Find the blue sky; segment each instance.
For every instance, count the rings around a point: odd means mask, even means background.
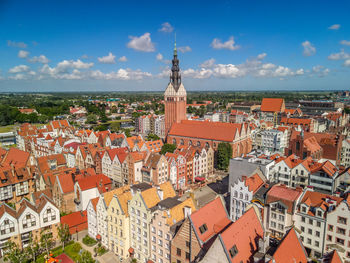
[[[349,89],[350,77],[350,1],[342,1],[131,1],[34,1],[1,0],[0,8],[0,91],[74,91],[165,90],[169,76],[169,62],[172,55],[174,36],[176,31],[180,63],[184,84],[187,90],[319,90]]]

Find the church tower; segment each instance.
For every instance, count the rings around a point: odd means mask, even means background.
[[[180,123],[181,121],[186,119],[186,100],[187,94],[185,89],[181,81],[181,77],[180,73],[179,62],[177,55],[176,41],[175,40],[174,52],[170,77],[170,81],[164,94],[165,112],[165,132],[166,137],[173,123]]]

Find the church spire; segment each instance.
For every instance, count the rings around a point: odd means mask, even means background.
[[[179,61],[177,57],[176,37],[176,32],[175,34],[174,51],[172,62],[172,65],[170,77],[170,82],[173,86],[176,91],[177,91],[181,83],[181,78],[179,65]]]

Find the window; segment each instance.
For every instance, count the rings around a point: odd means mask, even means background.
[[[302,208],[302,212],[305,213],[306,213],[306,207],[304,205]]]
[[[342,217],[338,216],[338,223],[343,224],[345,224],[346,226],[347,222],[347,218]]]
[[[318,247],[319,247],[319,241],[315,241],[315,246]]]
[[[344,239],[336,238],[336,243],[343,245],[344,245]]]
[[[307,240],[307,244],[311,244],[311,239],[308,238]]]
[[[308,229],[308,234],[312,235],[312,229]]]
[[[305,222],[305,217],[302,216],[301,219],[302,222]]]
[[[332,236],[331,235],[327,235],[327,241],[332,241]]]
[[[203,225],[199,227],[200,233],[202,234],[206,232],[207,230],[208,229],[206,224],[203,224]]]
[[[186,253],[186,259],[189,260],[190,259],[190,255],[187,251]]]
[[[328,225],[328,230],[332,232],[333,230],[333,225]]]
[[[52,221],[56,219],[56,214],[54,210],[49,208],[44,212],[43,219],[44,223],[49,222],[47,221]]]
[[[236,254],[237,256],[238,250],[236,246],[235,244],[229,251],[231,258],[235,257]]]
[[[181,256],[181,249],[179,248],[178,247],[176,252],[177,256]]]
[[[313,220],[311,219],[309,219],[309,224],[312,225],[313,225]]]
[[[186,241],[186,247],[190,248],[188,247],[190,247],[190,242],[188,241]]]
[[[321,222],[317,221],[317,227],[321,227]]]
[[[317,211],[317,215],[318,217],[322,217],[322,212],[321,211]]]
[[[301,227],[301,231],[304,232],[305,230],[305,229],[302,225]]]
[[[343,235],[345,235],[346,231],[345,229],[337,227],[337,233]]]
[[[22,225],[24,229],[30,227],[35,226],[36,224],[36,219],[34,215],[29,213],[22,219]],[[44,218],[44,223],[45,221],[45,216]]]
[[[320,232],[318,231],[315,232],[316,237],[320,237]]]

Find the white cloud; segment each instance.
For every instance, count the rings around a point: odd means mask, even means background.
[[[17,42],[9,40],[7,42],[8,46],[12,47],[23,48],[27,48],[27,44],[23,42]]]
[[[28,72],[30,69],[30,67],[26,65],[19,65],[14,67],[10,69],[9,68],[9,73],[17,73]]]
[[[145,78],[149,78],[152,77],[152,73],[144,72],[140,70],[132,70],[128,68],[126,69],[120,69],[116,72],[104,73],[99,70],[91,71],[90,76],[91,78],[96,79],[115,80],[141,80]]]
[[[333,30],[337,30],[341,27],[340,24],[334,24],[330,26],[329,25],[328,29]]]
[[[329,69],[324,67],[325,66],[318,65],[313,67],[312,66],[311,75],[316,75],[320,77],[323,77],[329,74],[330,70]]]
[[[158,30],[161,32],[169,33],[173,31],[174,28],[172,27],[170,23],[166,22],[161,25],[162,27]]]
[[[181,46],[177,48],[181,53],[191,52],[192,50],[190,46]]]
[[[156,58],[158,61],[162,61],[163,59],[163,55],[160,53],[159,52],[156,56]]]
[[[210,59],[205,61],[199,65],[199,67],[204,68],[209,68],[213,67],[215,63],[215,59],[213,58]]]
[[[266,53],[262,53],[258,55],[257,58],[258,60],[262,60],[268,55]]]
[[[87,59],[88,57],[89,56],[85,54],[80,57],[83,59]]]
[[[316,53],[316,49],[309,41],[305,41],[302,43],[303,49],[304,47],[303,54],[305,56],[311,56],[315,54]]]
[[[225,42],[221,42],[221,40],[217,38],[213,39],[211,46],[215,49],[221,49],[236,50],[240,48],[240,46],[239,45],[235,45],[234,37],[232,36]]]
[[[155,50],[154,44],[151,40],[151,38],[150,33],[146,32],[146,33],[142,35],[139,37],[133,36],[129,36],[130,40],[131,39],[127,46],[129,48],[136,49],[134,50],[145,52],[154,52]]]
[[[333,53],[328,56],[328,59],[331,60],[343,60],[348,59],[350,58],[350,54],[345,52],[344,49],[340,49],[342,50],[338,53]]]
[[[85,63],[79,59],[75,61],[73,60],[63,60],[63,61],[58,63],[56,68],[57,70],[57,72],[64,72],[68,69],[86,69],[90,68],[95,64],[93,63]]]
[[[118,61],[121,62],[127,62],[128,60],[126,56],[123,56],[119,58]]]
[[[18,57],[21,58],[27,58],[29,56],[29,52],[24,50],[20,50],[18,53]]]
[[[107,64],[112,64],[116,63],[115,60],[116,56],[114,55],[110,52],[109,53],[107,56],[99,57],[98,56],[98,60],[100,63]]]
[[[340,41],[340,44],[348,46],[350,46],[350,41],[345,40],[341,40],[343,41]]]
[[[343,65],[347,67],[350,67],[350,59],[346,59],[348,60],[345,60]]]
[[[34,63],[38,63],[36,62],[40,63],[45,64],[49,63],[49,59],[44,55],[39,55],[41,56],[35,56],[31,58],[28,59],[29,62]]]

